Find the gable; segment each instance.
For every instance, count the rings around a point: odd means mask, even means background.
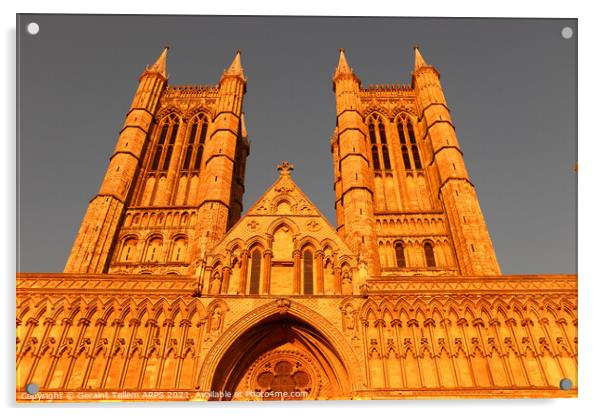
[[[249,249],[255,244],[261,245],[264,249],[271,248],[274,240],[274,234],[281,229],[291,233],[295,249],[301,249],[308,244],[317,250],[328,250],[337,253],[339,257],[348,257],[350,261],[356,257],[349,247],[338,235],[333,227],[301,190],[291,177],[290,170],[281,170],[280,176],[275,182],[231,229],[208,255],[217,256],[236,247]]]

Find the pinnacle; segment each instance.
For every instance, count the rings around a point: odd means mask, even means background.
[[[237,50],[236,54],[234,59],[228,68],[225,72],[225,74],[230,75],[235,75],[244,76],[243,71],[243,69],[241,63],[241,51]]]
[[[339,60],[338,65],[335,72],[335,76],[341,73],[351,73],[353,72],[351,68],[349,66],[346,58],[344,49],[340,47],[339,52]]]
[[[423,67],[428,66],[428,65],[422,56],[420,52],[419,47],[418,45],[414,45],[415,55],[415,70]]]
[[[166,70],[167,52],[170,46],[166,45],[163,50],[161,54],[155,63],[151,66],[146,69],[151,72],[156,72],[163,76],[164,77],[166,77]]]

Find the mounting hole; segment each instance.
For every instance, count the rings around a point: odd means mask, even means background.
[[[35,395],[39,390],[39,386],[35,383],[30,383],[25,386],[25,390],[28,394],[33,395]]]
[[[30,22],[26,27],[27,32],[31,35],[36,35],[38,34],[40,29],[39,25],[35,22]]]
[[[567,26],[567,27],[562,28],[561,32],[561,36],[565,39],[571,39],[573,36],[573,30],[572,28]]]
[[[560,380],[559,386],[561,390],[565,390],[566,391],[571,389],[572,387],[572,383],[571,379],[567,378],[564,378]]]

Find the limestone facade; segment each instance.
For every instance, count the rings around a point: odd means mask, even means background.
[[[337,115],[332,145],[337,223],[334,228],[294,182],[291,163],[282,162],[276,182],[242,216],[245,164],[250,149],[242,110],[246,84],[239,51],[217,86],[168,86],[166,69],[167,49],[143,74],[98,194],[90,202],[63,274],[18,273],[17,278],[17,401],[32,400],[23,390],[31,382],[55,400],[187,400],[376,399],[450,397],[574,397],[577,393],[577,277],[573,275],[502,275],[474,189],[467,172],[436,68],[427,64],[417,48],[412,85],[363,87],[342,50],[333,78]],[[570,378],[574,386],[568,392],[558,389],[561,378]]]

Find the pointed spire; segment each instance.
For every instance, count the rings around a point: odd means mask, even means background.
[[[415,67],[414,69],[416,70],[420,68],[428,66],[428,65],[422,56],[419,50],[419,45],[414,45],[415,55]]]
[[[167,53],[168,49],[169,51],[169,47],[170,46],[166,45],[163,50],[156,62],[151,66],[146,68],[150,72],[156,72],[163,76],[163,77],[167,77],[166,73]]]
[[[338,74],[345,73],[354,73],[348,64],[348,63],[346,58],[344,49],[340,48],[339,52],[340,52],[338,65],[335,72],[335,78]]]
[[[235,57],[231,64],[228,68],[224,73],[224,75],[232,75],[244,77],[243,69],[241,63],[241,51],[237,50]]]

